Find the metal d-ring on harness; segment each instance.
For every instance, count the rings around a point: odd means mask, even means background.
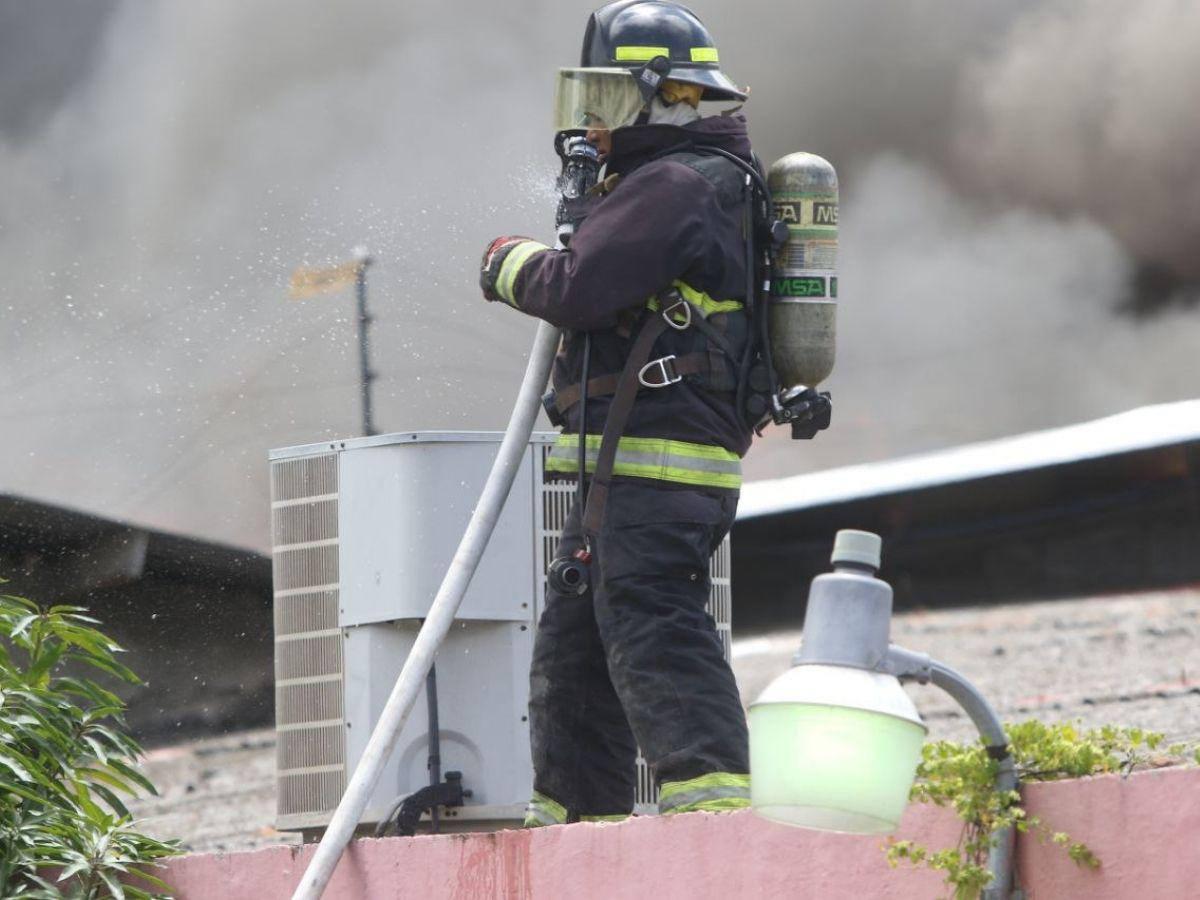
[[[649,361],[640,368],[638,375],[639,384],[648,388],[661,388],[677,383],[684,377],[679,371],[676,362],[678,357],[674,354],[669,354],[657,359]],[[670,328],[684,332],[692,323],[692,306],[677,293],[673,302],[662,309],[660,314]],[[656,369],[661,376],[660,380],[652,381],[647,379],[647,373]],[[675,311],[682,309],[683,322],[676,321],[674,317]]]
[[[692,305],[685,300],[680,294],[676,293],[671,304],[660,311],[669,327],[684,332],[692,323]],[[683,322],[678,322],[673,318],[676,309],[682,309]]]
[[[683,376],[679,373],[674,363],[677,358],[673,353],[646,363],[639,371],[638,380],[640,385],[649,388],[660,388],[680,382]],[[655,369],[661,373],[661,379],[656,381],[647,380],[647,372]]]

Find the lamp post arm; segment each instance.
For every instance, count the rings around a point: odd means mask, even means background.
[[[990,704],[968,679],[951,667],[932,659],[927,655],[890,644],[887,653],[879,668],[903,680],[915,680],[921,683],[932,683],[950,695],[969,716],[983,738],[988,754],[997,763],[996,790],[1003,793],[1018,789],[1018,780],[1014,763],[1001,722]],[[992,880],[982,893],[982,900],[1010,900],[1017,895],[1012,889],[1015,839],[1014,829],[1010,826],[997,832],[993,837],[988,862]]]
[[[890,643],[883,661],[877,668],[881,671],[894,676],[903,681],[914,680],[921,684],[928,684],[932,678],[933,659],[927,654],[909,650]]]

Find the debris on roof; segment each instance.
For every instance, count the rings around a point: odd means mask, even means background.
[[[1200,741],[1200,588],[1026,604],[897,613],[893,620],[892,638],[898,644],[930,654],[965,673],[983,692],[1005,721],[1080,719],[1085,726],[1108,724],[1141,727],[1166,733],[1170,740]],[[133,807],[147,831],[157,836],[181,838],[194,851],[231,851],[299,841],[299,835],[274,830],[274,732],[255,730],[150,751],[145,768],[162,793]],[[794,630],[735,640],[733,663],[745,703],[749,703],[768,682],[787,667],[800,639]],[[933,738],[973,739],[973,727],[953,702],[935,687],[909,687]]]

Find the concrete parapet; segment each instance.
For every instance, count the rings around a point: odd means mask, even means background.
[[[356,841],[345,854],[325,895],[330,900],[403,897],[463,900],[481,898],[603,900],[706,900],[710,898],[792,898],[796,900],[919,900],[945,895],[938,873],[888,868],[879,838],[819,833],[773,824],[745,812],[641,818],[614,824],[582,824],[521,831]],[[1200,876],[1200,769],[1188,768],[1031,785],[1025,789],[1027,808],[1052,827],[1088,844],[1103,862],[1100,870],[1079,869],[1060,849],[1023,834],[1017,842],[1019,881],[1029,900],[1125,900],[1132,897],[1177,900],[1195,897]],[[170,862],[164,876],[182,900],[270,900],[289,897],[315,848],[301,848],[280,847],[246,853],[190,855]],[[960,824],[948,810],[911,806],[896,835],[938,848],[954,844]]]

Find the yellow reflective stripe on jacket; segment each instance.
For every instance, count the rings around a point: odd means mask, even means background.
[[[706,318],[716,313],[725,313],[741,311],[744,307],[743,301],[731,300],[715,300],[705,292],[696,289],[679,280],[674,280],[671,285],[679,291],[683,298]],[[646,306],[653,311],[658,311],[661,307],[661,302],[657,296],[651,298]],[[673,312],[672,317],[681,322],[686,318],[681,314]]]
[[[533,254],[550,248],[546,245],[536,241],[529,240],[518,244],[510,250],[504,259],[496,283],[495,291],[500,297],[511,305],[517,306],[513,293],[516,278],[523,266]]]
[[[660,438],[620,437],[613,471],[614,475],[644,478],[698,486],[737,489],[741,486],[741,462],[738,455],[721,447]],[[574,473],[578,470],[578,434],[560,434],[546,462],[546,471]],[[602,436],[589,434],[586,441],[585,471],[594,472]]]
[[[535,827],[561,824],[565,824],[567,820],[567,811],[562,805],[546,796],[535,791],[525,810],[524,827]]]
[[[744,308],[743,302],[735,300],[715,300],[706,293],[696,289],[679,280],[674,280],[673,285],[688,302],[697,307],[706,317],[712,314],[717,313],[740,311]]]
[[[659,795],[659,812],[665,814],[673,814],[697,811],[719,811],[743,808],[750,805],[750,775],[744,774],[718,772],[679,782],[665,782],[661,785]]]
[[[580,822],[590,822],[594,823],[607,822],[619,822],[624,821],[630,818],[630,814],[625,813],[621,814],[597,815],[580,815]]]

